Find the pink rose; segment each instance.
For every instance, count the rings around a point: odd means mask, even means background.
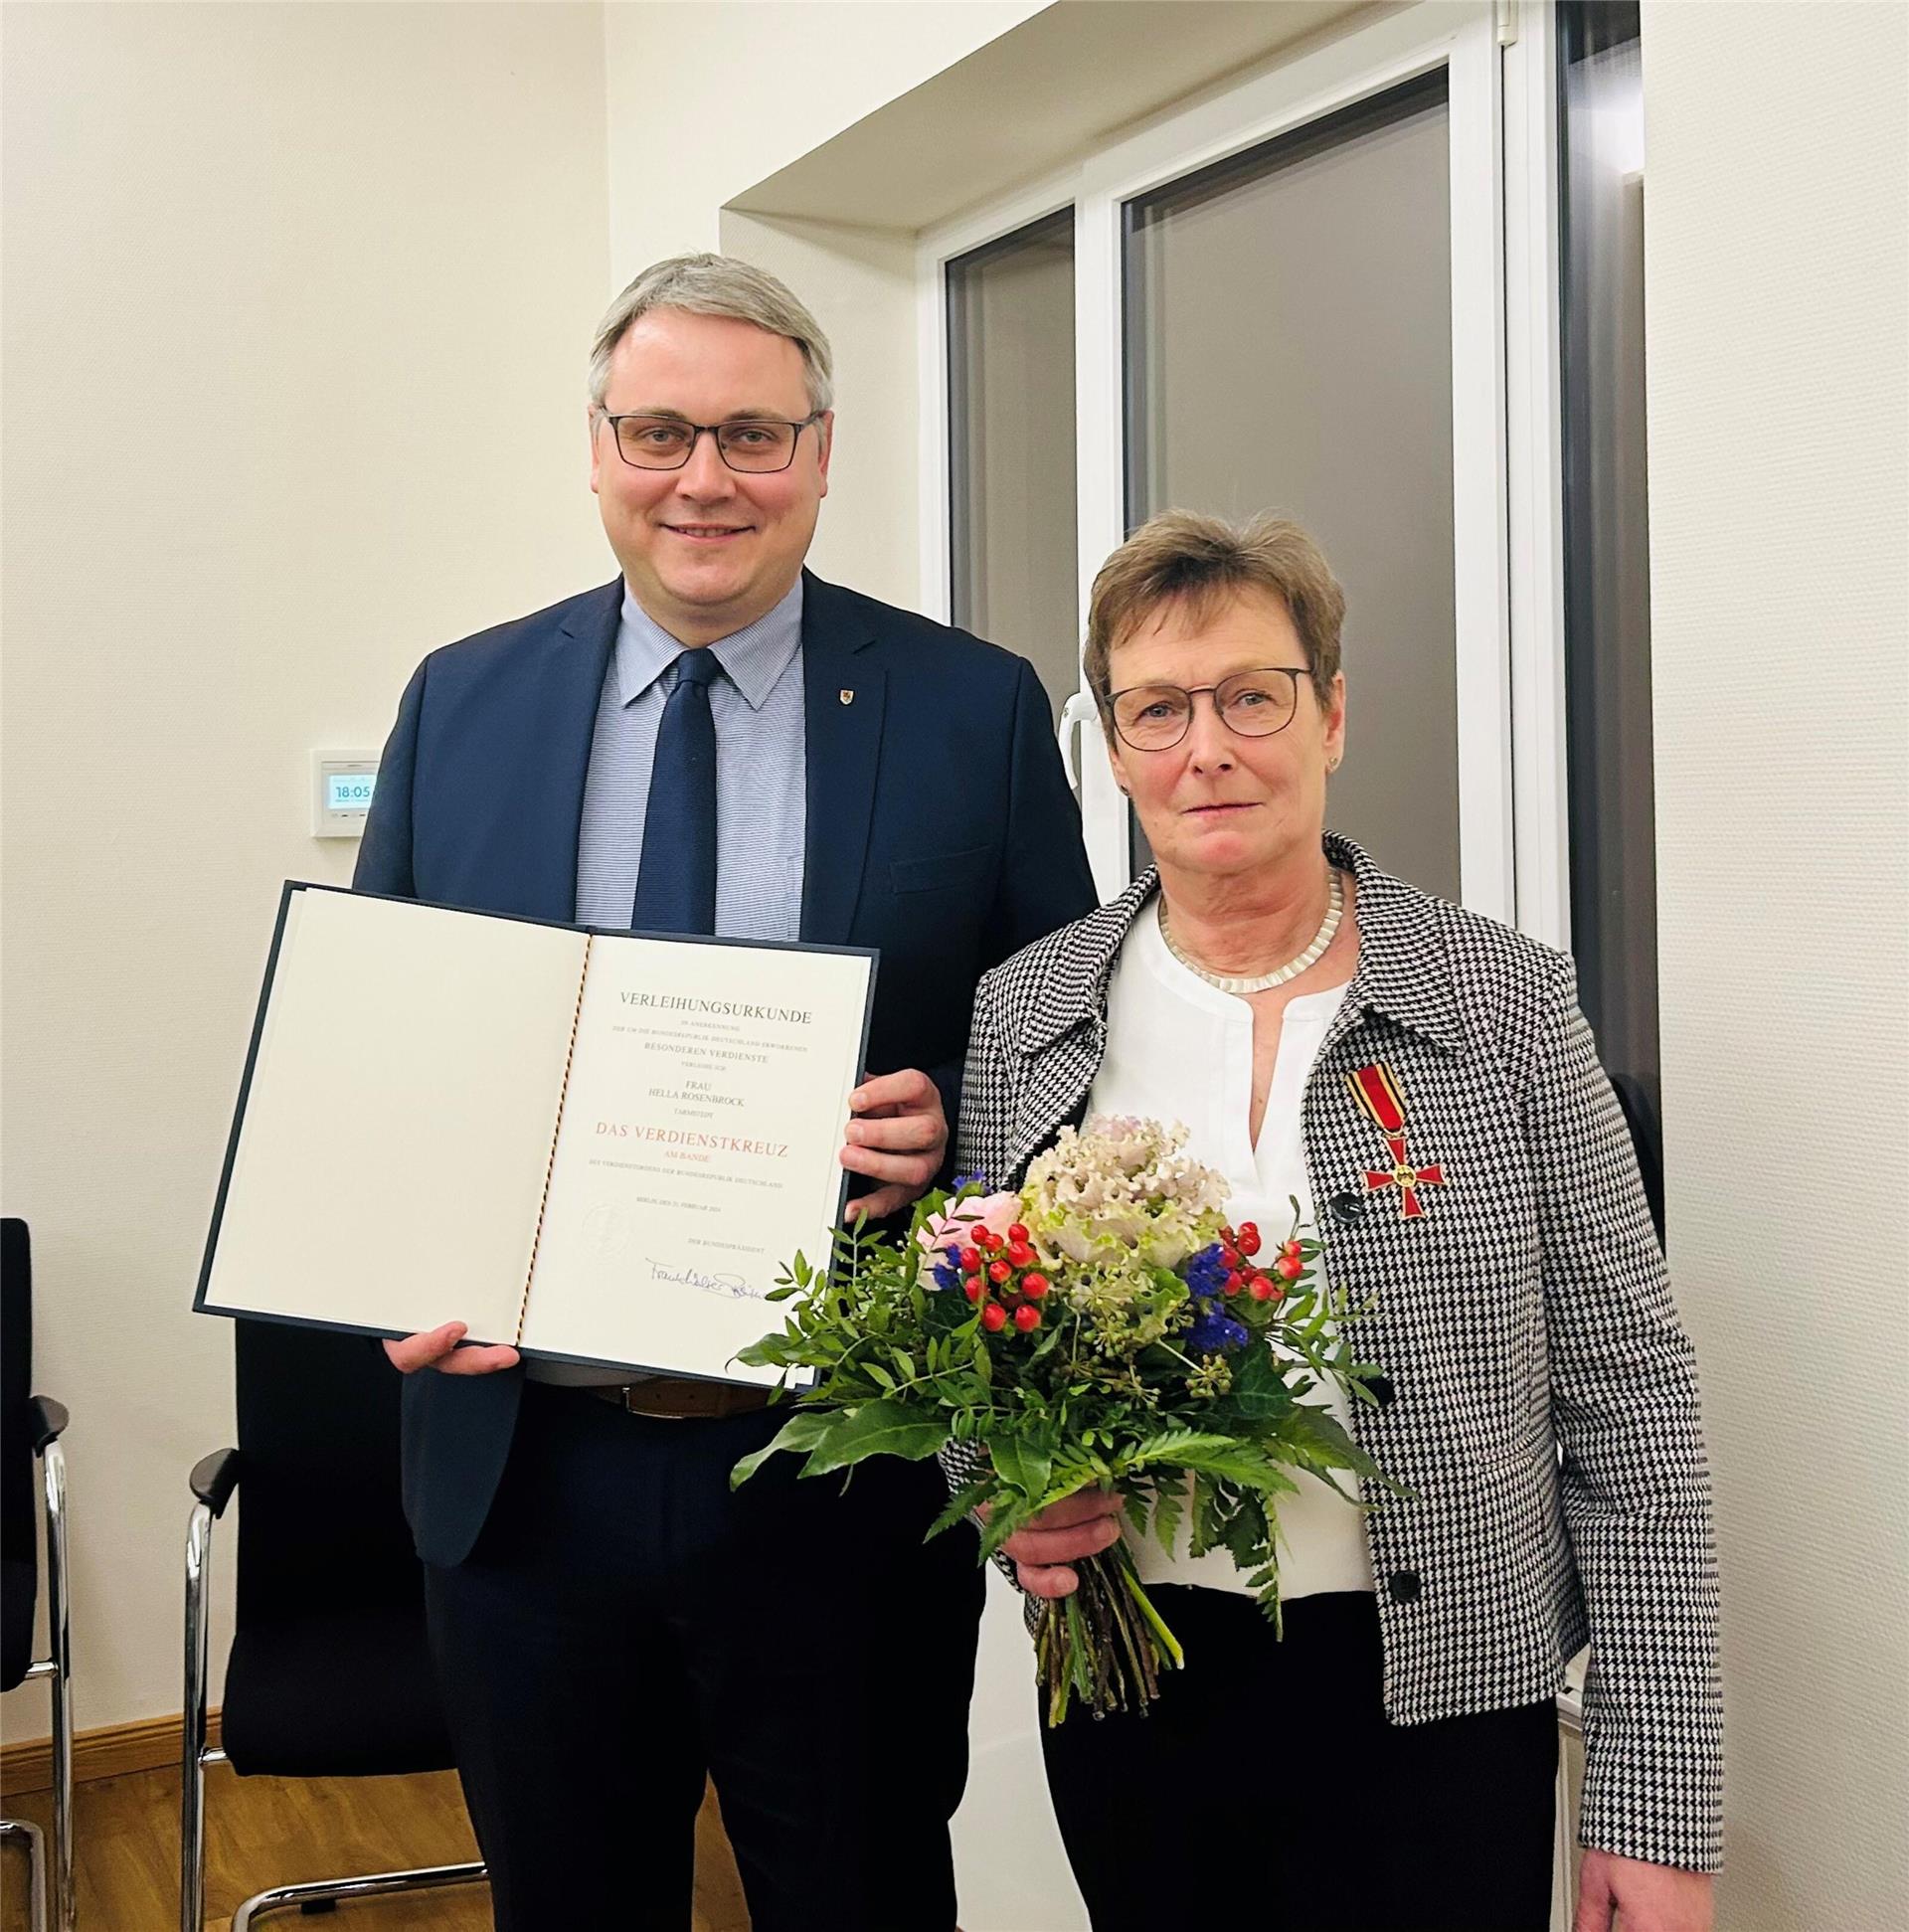
[[[929,1216],[915,1237],[925,1252],[922,1270],[925,1283],[931,1279],[934,1258],[943,1251],[951,1251],[971,1243],[973,1230],[980,1226],[1005,1239],[1008,1228],[1021,1219],[1022,1203],[1018,1193],[1003,1192],[983,1197],[973,1197],[952,1204],[949,1213]]]

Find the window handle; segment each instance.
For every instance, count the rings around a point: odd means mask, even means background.
[[[1077,691],[1066,700],[1061,713],[1057,733],[1058,743],[1064,771],[1071,790],[1078,795],[1081,789],[1081,780],[1074,753],[1081,729],[1098,714],[1091,694]]]

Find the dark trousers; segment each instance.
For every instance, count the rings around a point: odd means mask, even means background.
[[[757,1932],[952,1932],[955,1914],[948,1825],[965,1782],[967,1720],[982,1584],[969,1528],[921,1542],[946,1493],[937,1466],[877,1462],[857,1471],[845,1496],[838,1477],[796,1481],[797,1459],[778,1458],[735,1494],[727,1484],[733,1464],[773,1435],[787,1411],[684,1422],[630,1416],[582,1392],[528,1385],[504,1481],[478,1545],[464,1564],[426,1570],[433,1650],[470,1814],[491,1875],[496,1925],[508,1932],[628,1927],[680,1932],[690,1924],[694,1823],[708,1771],[717,1789]]]
[[[1043,1734],[1048,1780],[1066,1848],[1097,1932],[1178,1932],[1194,1927],[1260,1932],[1547,1932],[1550,1908],[1558,1732],[1554,1701],[1411,1726],[1390,1725],[1381,1706],[1381,1655],[1375,1601],[1368,1593],[1325,1594],[1289,1603],[1282,1643],[1248,1597],[1194,1587],[1162,1586],[1148,1593],[1186,1651],[1186,1669],[1162,1675],[1160,1700],[1145,1715],[1074,1716]]]

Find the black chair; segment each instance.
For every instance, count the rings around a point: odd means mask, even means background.
[[[238,1446],[205,1458],[191,1474],[194,1497],[187,1540],[180,1932],[202,1932],[204,1905],[205,1767],[227,1761],[239,1774],[289,1777],[392,1775],[445,1770],[454,1764],[427,1651],[422,1572],[401,1513],[399,1483],[399,1379],[374,1344],[359,1337],[270,1322],[235,1321]],[[237,1617],[222,1708],[222,1748],[207,1749],[208,1579],[212,1526],[236,1492],[243,1496],[237,1535]],[[238,1932],[268,1911],[482,1880],[486,1867],[474,1862],[283,1885],[247,1899],[231,1922]]]
[[[50,1681],[54,1826],[51,1887],[40,1828],[26,1821],[0,1820],[0,1836],[24,1838],[30,1857],[31,1915],[36,1932],[70,1932],[74,1923],[71,1682],[65,1463],[60,1439],[69,1422],[62,1404],[32,1393],[31,1237],[23,1219],[0,1219],[0,1690],[10,1690],[31,1677]],[[48,1599],[49,1656],[37,1661],[31,1656],[38,1581],[34,1465],[37,1459],[43,1488]]]

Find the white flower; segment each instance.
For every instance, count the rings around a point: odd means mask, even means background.
[[[1080,1132],[1064,1128],[1055,1145],[1031,1162],[1022,1195],[1024,1217],[1045,1256],[1084,1265],[1092,1261],[1112,1265],[1134,1254],[1146,1265],[1173,1268],[1217,1237],[1227,1187],[1224,1177],[1182,1153],[1187,1130],[1129,1117],[1096,1117]]]

